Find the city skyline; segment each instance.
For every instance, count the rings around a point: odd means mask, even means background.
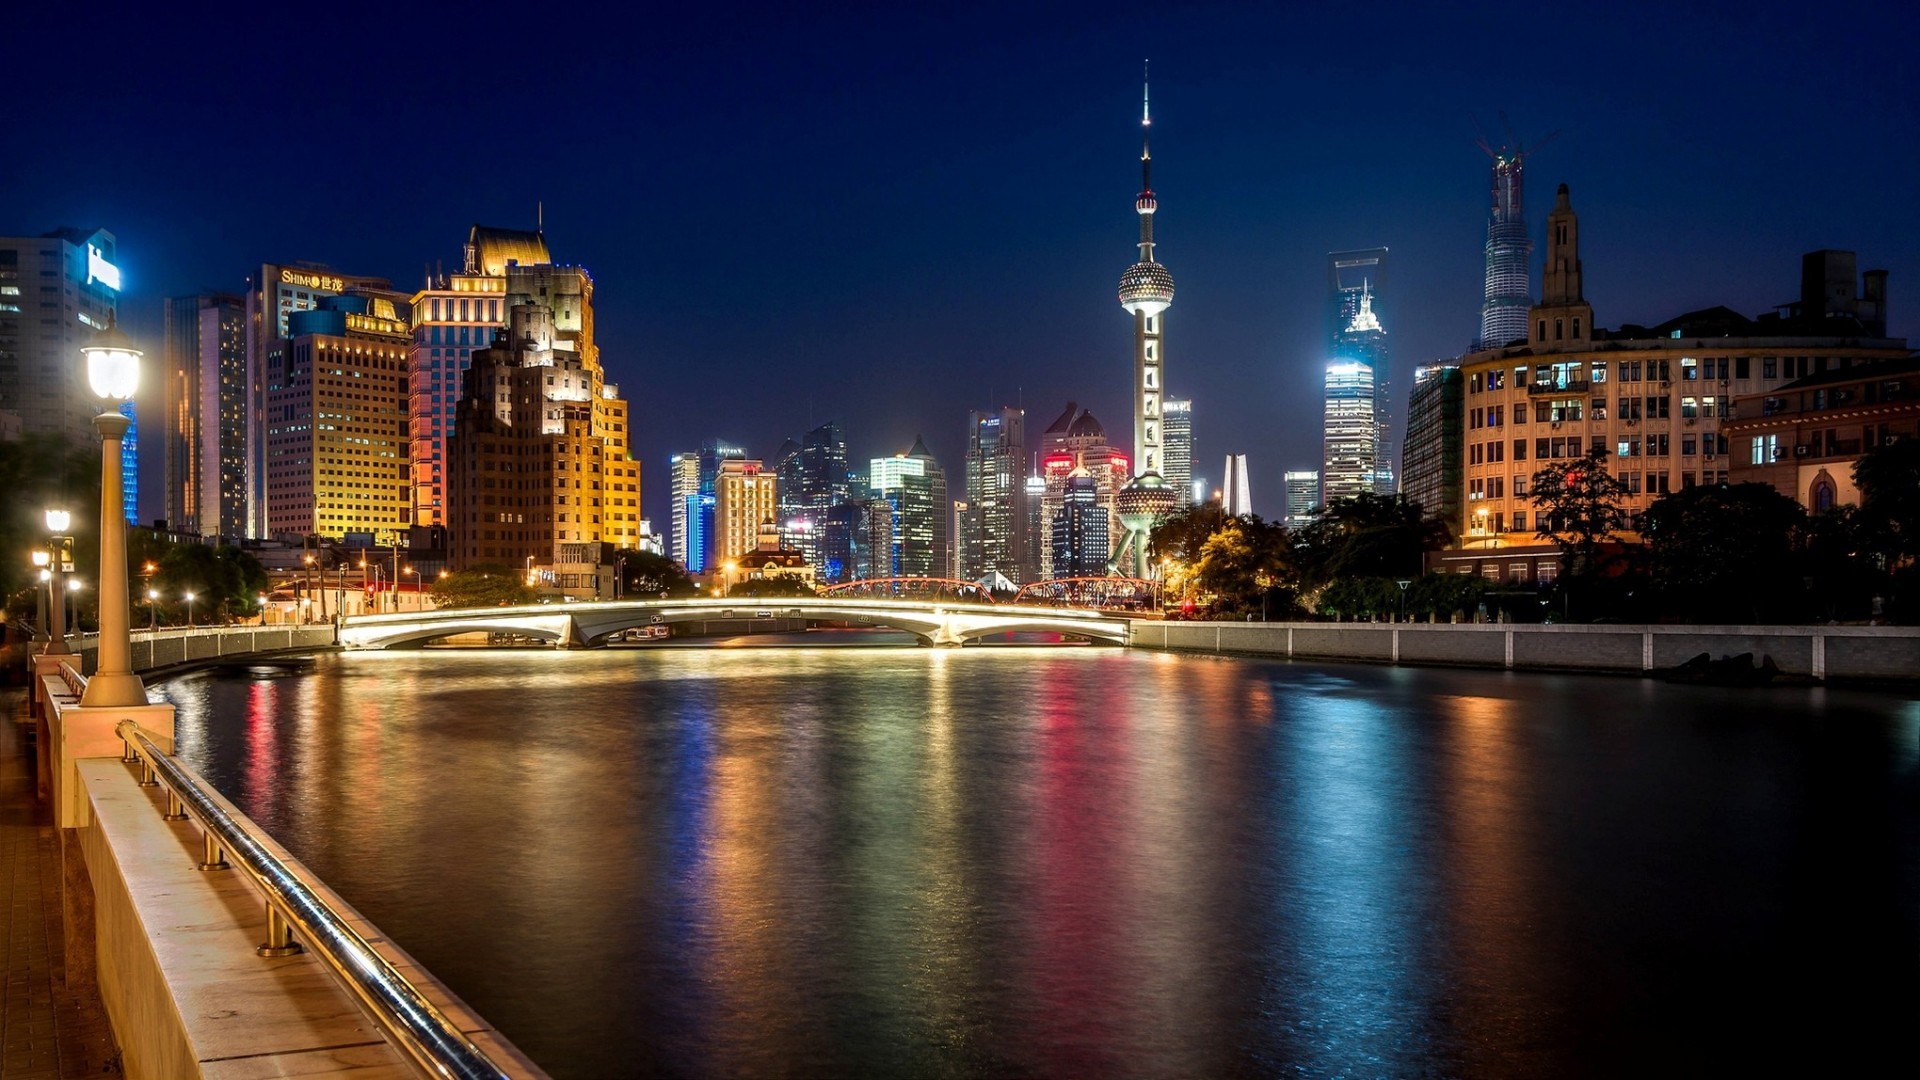
[[[859,24],[785,16],[711,32],[683,23],[626,67],[578,77],[577,92],[648,101],[621,109],[622,138],[593,143],[578,174],[487,167],[476,131],[420,132],[426,163],[394,166],[379,140],[350,140],[310,178],[326,198],[294,198],[256,172],[209,169],[141,128],[190,87],[213,100],[252,76],[246,66],[149,80],[139,104],[89,86],[86,131],[57,131],[30,115],[20,135],[45,156],[0,181],[5,233],[31,236],[63,225],[114,231],[127,277],[122,320],[153,359],[162,353],[161,298],[240,289],[251,268],[306,259],[417,290],[429,262],[455,269],[459,240],[474,222],[531,228],[541,205],[555,254],[596,273],[608,376],[633,388],[646,515],[665,531],[668,455],[725,430],[766,456],[787,433],[844,417],[852,461],[895,451],[921,433],[942,463],[962,460],[967,410],[1023,405],[1037,415],[1072,397],[1108,418],[1126,415],[1127,334],[1110,316],[1114,192],[1128,190],[1140,53],[1153,56],[1162,188],[1181,255],[1183,313],[1169,343],[1179,360],[1167,388],[1204,414],[1196,455],[1248,454],[1258,513],[1281,516],[1281,473],[1319,462],[1318,274],[1326,252],[1382,243],[1395,251],[1394,370],[1464,352],[1477,333],[1484,280],[1487,162],[1474,140],[1501,109],[1523,130],[1563,132],[1528,163],[1535,193],[1573,184],[1595,241],[1584,256],[1603,324],[1650,323],[1719,303],[1752,316],[1795,296],[1794,261],[1803,251],[1841,247],[1890,272],[1891,333],[1902,335],[1916,303],[1915,216],[1895,181],[1913,170],[1911,79],[1889,43],[1862,30],[1816,28],[1813,53],[1884,71],[1885,97],[1853,109],[1856,85],[1843,77],[1722,86],[1695,48],[1704,39],[1761,63],[1784,56],[1759,13],[1725,26],[1705,16],[1660,14],[1653,23],[1583,26],[1585,48],[1610,60],[1609,78],[1568,85],[1523,68],[1499,91],[1424,83],[1481,24],[1473,14],[1392,18],[1367,60],[1263,54],[1279,16],[1218,12],[1033,22],[1014,40],[932,16],[892,13]],[[184,31],[134,15],[100,43],[99,63],[123,63]],[[1820,197],[1833,142],[1847,144],[1858,176],[1840,202]],[[430,99],[433,70],[396,72],[382,99],[396,109]],[[317,130],[352,108],[317,96],[276,122]],[[157,438],[143,457],[143,520],[162,515]],[[762,371],[756,395],[714,393],[710,377],[719,369]],[[259,156],[243,122],[203,157]],[[1642,68],[1667,80],[1656,97],[1621,89]],[[480,43],[429,19],[449,56]],[[507,127],[533,106],[502,90],[498,122]],[[136,168],[98,170],[86,150],[129,157]],[[1406,380],[1393,379],[1392,428],[1404,424]],[[1367,136],[1332,157],[1320,151],[1359,126]],[[593,126],[561,122],[554,139],[591,138]],[[142,425],[158,432],[157,398],[142,396]],[[717,60],[735,88],[699,70]],[[886,377],[912,360],[913,380]],[[991,227],[955,229],[970,214]]]

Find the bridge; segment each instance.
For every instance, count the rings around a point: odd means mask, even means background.
[[[953,646],[1007,632],[1049,632],[1123,645],[1129,640],[1127,618],[1068,607],[868,598],[818,597],[734,598],[636,600],[450,609],[413,613],[347,617],[340,626],[339,643],[349,649],[380,649],[470,633],[516,634],[551,641],[560,647],[590,647],[605,644],[612,635],[641,626],[730,620],[793,619],[889,628],[913,633],[923,644]]]

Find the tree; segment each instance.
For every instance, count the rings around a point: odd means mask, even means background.
[[[1300,563],[1305,581],[1317,586],[1349,578],[1370,577],[1410,578],[1422,574],[1425,551],[1443,548],[1450,538],[1450,529],[1439,518],[1425,516],[1420,505],[1400,495],[1363,494],[1331,500],[1317,519],[1300,532]]]
[[[623,555],[624,560],[622,594],[629,597],[690,596],[699,594],[699,587],[678,563],[666,556],[647,551],[635,551]]]
[[[268,576],[256,557],[232,545],[212,546],[196,543],[167,544],[158,559],[152,586],[176,606],[188,591],[195,594],[194,609],[211,619],[238,615],[251,616],[258,613],[258,596],[268,588]],[[132,556],[149,557],[159,548],[143,543],[137,552],[130,550],[130,576],[141,572],[142,563],[132,563]]]
[[[1601,544],[1624,526],[1626,518],[1620,504],[1627,492],[1624,483],[1610,473],[1607,466],[1608,452],[1603,448],[1594,448],[1581,458],[1553,463],[1533,473],[1531,504],[1536,508],[1537,536],[1552,542],[1561,549],[1565,577],[1590,576],[1597,572]]]
[[[1800,504],[1763,482],[1690,488],[1659,497],[1642,518],[1655,594],[1668,613],[1700,621],[1760,621],[1801,616],[1803,604],[1799,544],[1808,519]]]
[[[1267,618],[1291,614],[1297,607],[1292,548],[1288,531],[1281,525],[1252,515],[1227,519],[1226,524],[1206,539],[1192,568],[1192,580],[1204,594],[1211,594],[1216,611],[1232,613],[1260,611]]]
[[[431,594],[437,607],[450,608],[491,607],[534,603],[538,594],[514,568],[499,564],[480,564],[465,570],[450,573],[438,579],[432,587]]]
[[[1853,478],[1862,495],[1858,524],[1864,540],[1881,559],[1887,569],[1896,569],[1900,564],[1920,557],[1920,480],[1920,439],[1906,438],[1883,443],[1854,462]]]
[[[1154,559],[1169,559],[1191,567],[1199,562],[1203,546],[1214,533],[1224,526],[1227,520],[1221,507],[1216,504],[1189,506],[1168,515],[1150,532],[1149,549]]]

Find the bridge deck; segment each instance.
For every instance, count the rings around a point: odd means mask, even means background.
[[[30,1080],[121,1075],[120,1059],[97,987],[83,976],[72,989],[67,984],[59,895],[60,855],[49,811],[36,800],[32,767],[20,719],[25,716],[26,698],[19,690],[0,691],[0,817],[0,966],[5,972],[5,993],[0,995],[0,1080]]]

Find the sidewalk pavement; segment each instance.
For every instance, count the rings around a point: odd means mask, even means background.
[[[23,723],[28,705],[22,689],[0,690],[0,969],[5,971],[4,994],[0,994],[0,1080],[74,1080],[122,1075],[120,1057],[96,986],[67,987],[59,907],[60,873],[58,841],[47,809],[36,802],[29,730]]]

